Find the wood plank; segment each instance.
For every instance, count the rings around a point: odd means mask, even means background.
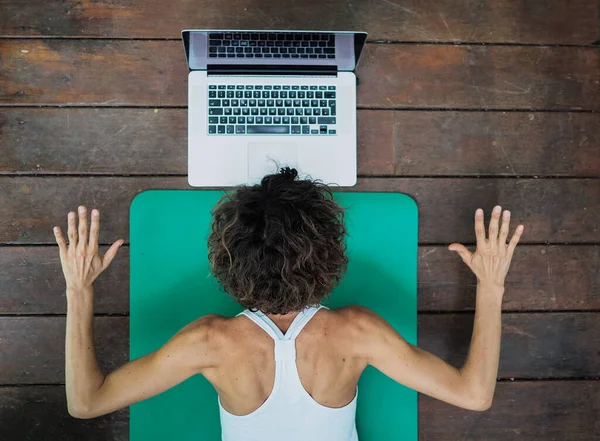
[[[560,378],[600,376],[600,354],[596,349],[595,341],[599,313],[561,313],[523,314],[505,313],[503,317],[503,338],[498,378]],[[3,343],[3,350],[0,354],[0,384],[64,384],[64,348],[65,316],[46,317],[0,317],[0,338]],[[418,319],[419,333],[419,346],[434,353],[456,366],[461,366],[466,357],[472,330],[473,318],[472,314],[420,314]],[[129,321],[128,317],[97,317],[95,333],[98,357],[106,373],[127,362],[128,357],[129,333],[128,329]]]
[[[600,257],[600,246],[533,246],[521,245],[514,257],[511,270],[507,278],[503,310],[550,310],[555,311],[600,309],[600,273],[597,268]],[[0,306],[0,314],[66,314],[66,301],[64,293],[64,281],[56,246],[37,247],[0,247],[0,285],[2,289],[2,302]],[[419,250],[418,271],[418,308],[419,312],[436,311],[460,311],[473,310],[475,303],[475,280],[470,271],[455,254],[440,246],[420,246]],[[122,247],[110,268],[95,282],[96,302],[95,313],[125,314],[129,312],[129,247]]]
[[[586,347],[585,340],[593,341],[597,333],[599,313],[579,313],[504,313],[502,317],[502,340],[498,378],[567,378],[596,377],[600,376],[600,351]],[[471,338],[473,322],[473,314],[418,314],[418,343],[420,347],[433,353],[457,367],[461,366],[466,358]]]
[[[473,412],[461,409],[422,395],[419,398],[419,441],[480,441],[504,441],[517,438],[522,441],[546,441],[553,440],[588,441],[599,438],[600,434],[596,421],[600,397],[600,388],[597,381],[561,381],[537,382],[504,382],[497,385],[493,407],[487,412]],[[64,386],[28,386],[15,388],[11,387],[0,388],[0,422],[7,441],[37,441],[43,439],[67,441],[79,441],[83,439],[93,441],[125,441],[129,439],[128,411],[124,410],[107,416],[89,420],[76,420],[67,415]]]
[[[600,53],[594,48],[509,46],[428,45],[368,44],[357,74],[360,80],[358,91],[358,107],[408,108],[561,109],[598,110],[600,101],[600,81],[596,76],[600,66]],[[181,43],[177,41],[72,40],[9,40],[0,40],[0,54],[5,61],[5,67],[0,73],[0,103],[14,105],[185,106],[187,102],[187,71]]]
[[[105,416],[87,420],[75,419],[68,414],[65,391],[64,386],[30,386],[28,387],[0,387],[0,427],[2,427],[2,440],[7,441],[31,441],[50,440],[73,441],[129,441],[129,409],[124,409]]]
[[[597,422],[598,409],[600,405],[600,389],[598,381],[555,381],[551,382],[504,382],[497,385],[493,407],[487,412],[470,412],[421,395],[419,401],[419,441],[453,441],[460,440],[481,441],[504,441],[509,440],[530,441],[591,441],[600,437],[600,429]]]
[[[419,240],[421,244],[461,242],[474,243],[473,214],[476,208],[482,207],[488,214],[497,202],[513,212],[513,227],[519,221],[527,226],[523,239],[523,243],[599,243],[600,237],[600,179],[549,179],[393,178],[360,178],[356,187],[341,189],[345,191],[374,191],[406,193],[415,199],[420,207]],[[14,213],[13,218],[0,223],[0,243],[20,244],[41,243],[51,244],[55,242],[51,227],[65,222],[66,213],[81,204],[103,210],[103,225],[100,235],[100,244],[110,244],[121,238],[128,240],[128,213],[130,204],[135,195],[147,189],[190,189],[185,177],[54,177],[0,177],[0,204],[7,213]]]
[[[52,40],[0,40],[0,55],[4,61],[4,68],[0,73],[0,90],[4,91],[0,96],[0,102],[10,104],[54,104],[114,106],[126,104],[156,106],[187,105],[187,69],[182,43],[177,41],[121,41],[99,40]]]
[[[269,29],[366,30],[374,40],[428,41],[432,42],[445,41],[588,44],[598,40],[598,6],[596,1],[580,0],[567,3],[558,1],[522,0],[481,1],[476,4],[458,1],[416,1],[395,2],[365,1],[349,3],[340,0],[318,1],[289,1],[283,9],[276,0],[265,0],[251,4],[238,0],[226,2],[208,1],[187,2],[179,0],[168,3],[156,1],[146,2],[124,1],[117,3],[106,0],[92,2],[71,0],[51,4],[38,0],[23,3],[16,0],[6,0],[2,2],[4,12],[0,21],[0,36],[71,36],[179,38],[181,29]],[[273,10],[279,11],[275,16],[271,14]]]
[[[41,247],[0,247],[0,295],[3,299],[0,303],[0,314],[66,314],[65,280],[62,270],[57,246],[45,246]],[[122,314],[129,313],[129,247],[122,247],[109,268],[94,282],[95,294],[95,312],[101,314]],[[109,247],[103,246],[100,250],[102,255]]]
[[[541,176],[600,176],[600,113],[519,112],[459,112],[385,111],[360,109],[358,113],[358,174],[363,175],[442,176],[446,175]],[[0,144],[5,147],[0,153],[0,174],[50,174],[59,173],[82,174],[187,174],[187,111],[183,109],[170,109],[26,108],[9,108],[0,113]]]
[[[600,66],[600,52],[591,48],[543,47],[458,46],[440,45],[425,46],[372,44],[367,46],[365,56],[357,72],[360,82],[358,90],[358,104],[364,107],[449,108],[520,109],[597,109],[600,101],[600,82],[596,76]]]
[[[600,309],[600,272],[598,268],[600,260],[600,246],[534,246],[520,245],[514,255],[510,270],[506,280],[506,289],[503,304],[503,310],[563,310]],[[419,311],[450,311],[473,310],[475,306],[476,280],[469,269],[456,254],[443,247],[434,247],[420,246],[419,250],[418,277],[418,293]]]
[[[396,161],[394,149],[394,130],[395,113],[388,111],[375,111],[362,109],[357,111],[357,175],[393,175]]]
[[[56,317],[0,317],[0,339],[3,347],[0,356],[0,384],[16,385],[21,384],[64,384],[65,344],[65,329],[66,319],[62,316]],[[96,317],[94,333],[96,345],[96,351],[101,369],[106,373],[110,372],[129,361],[129,317]]]
[[[396,161],[394,174],[407,176],[416,175],[452,175],[471,176],[475,175],[512,176],[583,176],[600,177],[600,115],[588,113],[524,112],[430,112],[396,111],[394,129],[395,139],[394,144]]]
[[[178,174],[187,175],[187,109],[118,109],[79,108],[49,109],[13,108],[1,110],[0,119],[0,144],[4,146],[0,154],[0,173],[5,174],[32,172],[39,174],[54,173],[91,174]]]

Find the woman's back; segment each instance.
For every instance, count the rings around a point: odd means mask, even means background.
[[[305,391],[321,406],[333,408],[340,408],[349,404],[355,397],[358,380],[367,363],[358,356],[359,351],[357,335],[358,329],[352,322],[353,311],[351,307],[334,310],[321,308],[305,326],[296,339],[296,364],[301,383]],[[247,415],[259,408],[270,395],[273,389],[275,374],[274,339],[244,314],[233,318],[220,317],[214,321],[215,337],[215,344],[220,348],[219,365],[205,371],[204,375],[213,385],[217,391],[224,409],[234,415]],[[292,320],[282,321],[274,319],[282,333],[286,333]]]

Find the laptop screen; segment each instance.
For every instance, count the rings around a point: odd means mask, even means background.
[[[364,32],[287,31],[264,31],[238,30],[234,31],[214,30],[187,30],[182,33],[190,70],[206,70],[208,65],[264,65],[334,66],[340,71],[351,71],[355,69],[367,36]]]

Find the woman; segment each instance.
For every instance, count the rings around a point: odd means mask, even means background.
[[[422,393],[467,409],[482,411],[490,408],[497,378],[501,330],[501,309],[505,277],[524,226],[519,226],[508,244],[510,213],[504,210],[500,227],[500,206],[493,210],[487,239],[482,210],[477,210],[474,223],[478,249],[472,253],[458,243],[448,248],[458,253],[475,274],[478,280],[475,321],[469,355],[462,369],[455,368],[434,355],[407,343],[384,319],[368,309],[355,305],[333,310],[320,306],[320,302],[336,286],[346,269],[344,212],[333,199],[330,187],[310,180],[298,180],[295,169],[283,168],[280,173],[265,176],[259,185],[239,187],[235,192],[224,196],[214,208],[209,244],[209,259],[217,281],[247,310],[233,318],[211,315],[202,317],[183,328],[160,349],[128,363],[106,376],[98,368],[93,343],[93,281],[110,265],[123,241],[118,239],[102,258],[98,253],[99,211],[93,210],[89,232],[86,208],[79,207],[79,223],[74,212],[68,213],[68,245],[59,227],[54,227],[67,287],[66,386],[69,412],[77,418],[93,418],[156,395],[196,374],[203,374],[218,391],[223,440],[279,440],[346,441],[357,440],[355,417],[358,379],[369,364],[391,378]]]

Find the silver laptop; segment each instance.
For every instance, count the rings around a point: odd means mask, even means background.
[[[365,32],[222,30],[183,30],[182,35],[190,72],[188,90],[188,181],[191,186],[233,186],[258,183],[264,175],[277,172],[279,167],[289,166],[297,169],[300,177],[310,177],[331,185],[352,186],[357,182],[356,76],[354,72],[367,37]]]

